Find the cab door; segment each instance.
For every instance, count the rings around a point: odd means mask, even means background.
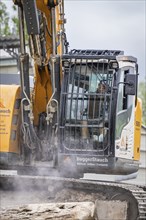
[[[126,80],[127,76],[131,75],[132,76],[136,75],[136,73],[135,62],[131,65],[129,61],[129,66],[125,66],[119,69],[119,71],[117,77],[118,96],[117,100],[116,117],[116,122],[115,143],[115,156],[118,157],[128,159],[133,159],[134,155],[134,130],[135,110],[136,88],[136,86],[133,95],[127,93],[126,87],[128,83]]]

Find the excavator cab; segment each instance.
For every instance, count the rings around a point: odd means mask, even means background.
[[[137,59],[124,57],[122,51],[103,51],[89,50],[85,51],[77,50],[73,50],[68,55],[64,55],[63,60],[64,78],[63,78],[61,95],[60,108],[59,142],[60,146],[59,158],[64,167],[60,169],[66,172],[71,170],[80,172],[111,173],[117,174],[137,172],[138,167],[138,163],[133,160],[134,153],[134,147],[131,148],[131,141],[134,142],[134,136],[131,129],[134,127],[134,112],[136,100],[136,86],[135,88],[137,74],[135,68]],[[132,90],[128,91],[126,87],[129,82],[126,81],[127,74],[131,76]],[[132,63],[131,67],[125,65],[122,69],[118,60],[118,56],[122,61],[124,65],[125,59],[127,59],[127,63]],[[125,131],[130,132],[131,134],[131,140],[124,136]],[[121,77],[121,71],[123,74],[123,80]],[[120,110],[119,102],[122,105]],[[133,163],[133,167],[129,165]],[[69,169],[71,165],[73,169]]]

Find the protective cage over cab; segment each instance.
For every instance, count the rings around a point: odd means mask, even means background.
[[[138,164],[131,167],[131,162],[133,165],[133,158],[119,158],[123,156],[116,157],[116,149],[121,148],[120,144],[116,147],[116,141],[118,142],[121,138],[123,130],[127,125],[130,118],[134,124],[134,116],[136,87],[134,87],[133,95],[126,93],[126,89],[125,84],[127,87],[126,77],[130,74],[135,76],[133,83],[136,83],[137,78],[137,74],[134,69],[136,64],[136,59],[134,58],[131,62],[133,66],[128,66],[129,69],[125,69],[122,74],[117,57],[124,57],[122,51],[82,50],[72,50],[69,54],[63,56],[63,67],[64,75],[61,94],[60,119],[59,160],[61,164],[65,168],[73,166],[73,169],[88,172],[105,173],[110,171],[112,173],[124,173],[131,173],[138,168]],[[119,116],[117,116],[121,110],[124,112]],[[120,101],[122,106],[119,111],[119,106]],[[123,163],[125,164],[123,168]]]

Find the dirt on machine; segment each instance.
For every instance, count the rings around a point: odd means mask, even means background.
[[[146,190],[145,186],[139,186],[102,181],[88,180],[83,177],[85,173],[124,175],[131,175],[139,170],[140,148],[141,110],[141,101],[137,96],[138,74],[138,66],[136,57],[127,55],[121,50],[75,49],[69,50],[69,45],[65,31],[64,0],[14,0],[14,4],[18,7],[20,42],[19,64],[20,70],[20,83],[10,83],[1,83],[0,115],[1,123],[0,138],[1,142],[0,155],[0,169],[6,171],[11,170],[10,174],[1,173],[0,186],[4,191],[2,201],[6,204],[11,195],[6,192],[14,190],[18,197],[11,197],[14,203],[15,208],[11,206],[1,210],[2,219],[39,219],[78,219],[95,220],[112,219],[135,220],[146,219]],[[34,83],[30,87],[30,77],[29,68],[30,56],[34,63]],[[24,200],[17,193],[22,192]],[[12,175],[12,171],[16,171],[16,175]],[[27,53],[28,44],[30,53]]]

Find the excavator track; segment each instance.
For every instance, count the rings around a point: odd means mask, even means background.
[[[122,183],[95,181],[96,180],[92,180],[68,178],[61,177],[39,176],[31,176],[23,175],[25,176],[15,175],[1,175],[0,182],[0,186],[5,188],[10,187],[15,187],[22,186],[22,188],[24,183],[25,183],[25,187],[30,187],[31,184],[34,187],[38,187],[40,186],[44,188],[47,187],[47,189],[51,186],[52,186],[57,189],[58,188],[66,188],[81,191],[83,190],[87,192],[97,193],[101,192],[106,195],[106,200],[114,200],[127,201],[128,204],[127,217],[128,220],[142,220],[146,219],[146,188],[143,186],[131,185]]]

